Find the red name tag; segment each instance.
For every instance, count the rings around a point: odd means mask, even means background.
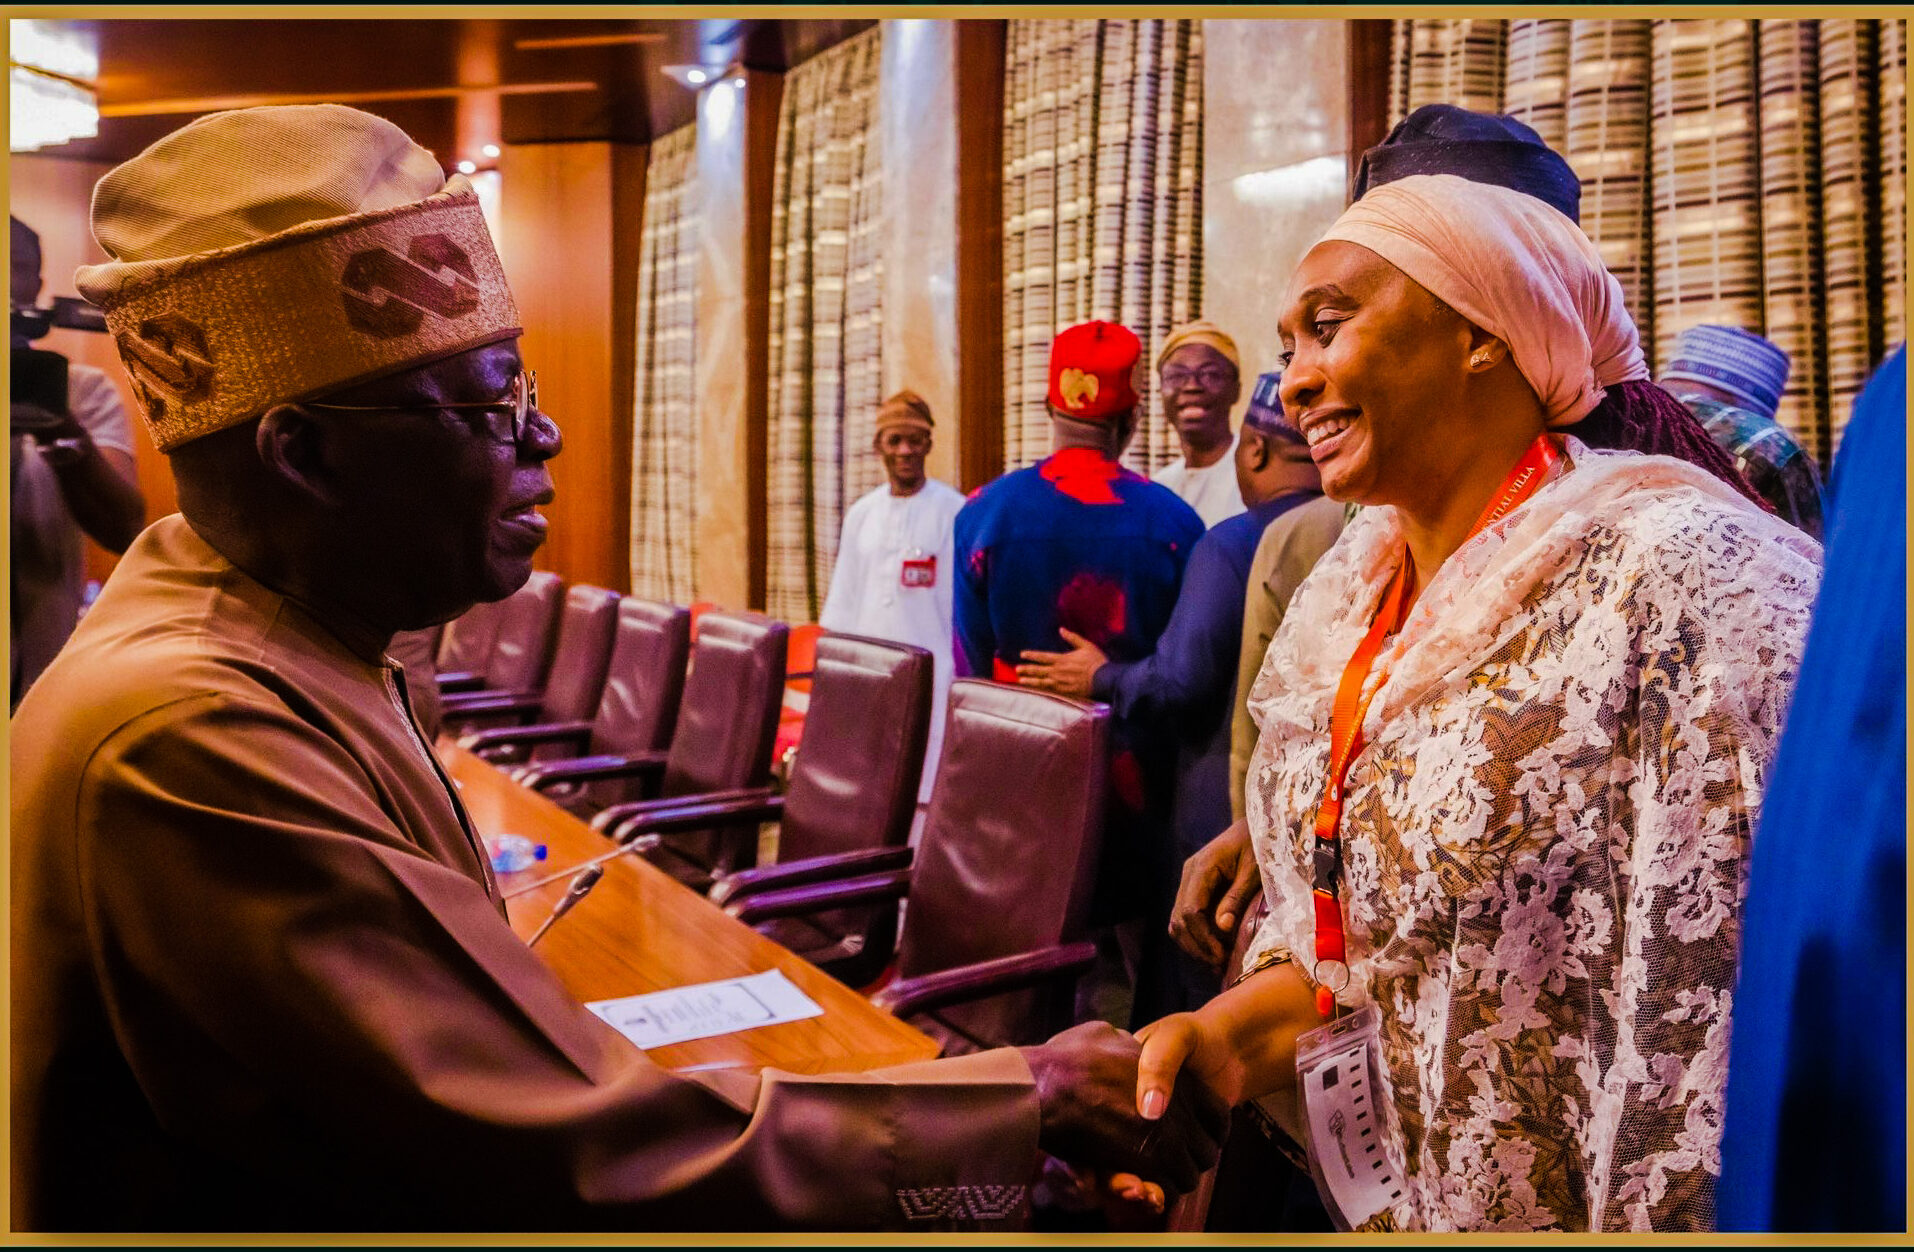
[[[906,559],[902,562],[901,577],[901,585],[908,588],[933,587],[936,582],[936,556],[932,555],[921,559]]]

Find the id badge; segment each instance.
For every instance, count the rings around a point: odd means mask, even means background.
[[[1339,1230],[1353,1231],[1400,1199],[1405,1188],[1388,1143],[1386,1121],[1376,1106],[1384,1091],[1381,1079],[1380,1012],[1372,1005],[1299,1035],[1297,1045],[1297,1069],[1308,1143],[1309,1166],[1329,1214]]]
[[[936,586],[937,560],[936,553],[925,555],[920,552],[907,557],[903,560],[901,570],[901,585],[906,588],[927,588]]]

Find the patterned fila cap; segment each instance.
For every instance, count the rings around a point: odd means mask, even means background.
[[[257,415],[275,404],[308,399],[521,334],[519,317],[473,188],[462,175],[447,181],[434,157],[386,120],[342,105],[262,107],[207,115],[158,142],[99,181],[91,203],[94,236],[113,261],[79,269],[77,289],[104,312],[156,444],[164,452]]]

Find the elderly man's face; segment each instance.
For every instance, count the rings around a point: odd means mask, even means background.
[[[344,480],[354,483],[355,541],[369,546],[363,557],[369,576],[391,581],[391,590],[411,605],[409,628],[445,619],[478,602],[500,599],[524,584],[546,535],[546,520],[537,510],[555,495],[546,462],[560,451],[558,426],[540,412],[531,415],[521,440],[514,444],[511,396],[522,364],[515,341],[471,350],[441,362],[325,398],[338,404],[392,406],[388,413],[329,412],[315,405],[321,421],[360,421],[347,454],[354,462]],[[436,406],[496,401],[501,407],[491,412],[453,411]]]

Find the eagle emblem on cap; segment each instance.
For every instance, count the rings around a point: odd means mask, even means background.
[[[1073,411],[1080,410],[1096,398],[1099,390],[1099,383],[1096,376],[1076,368],[1069,368],[1062,371],[1059,377],[1058,390],[1065,406]]]

